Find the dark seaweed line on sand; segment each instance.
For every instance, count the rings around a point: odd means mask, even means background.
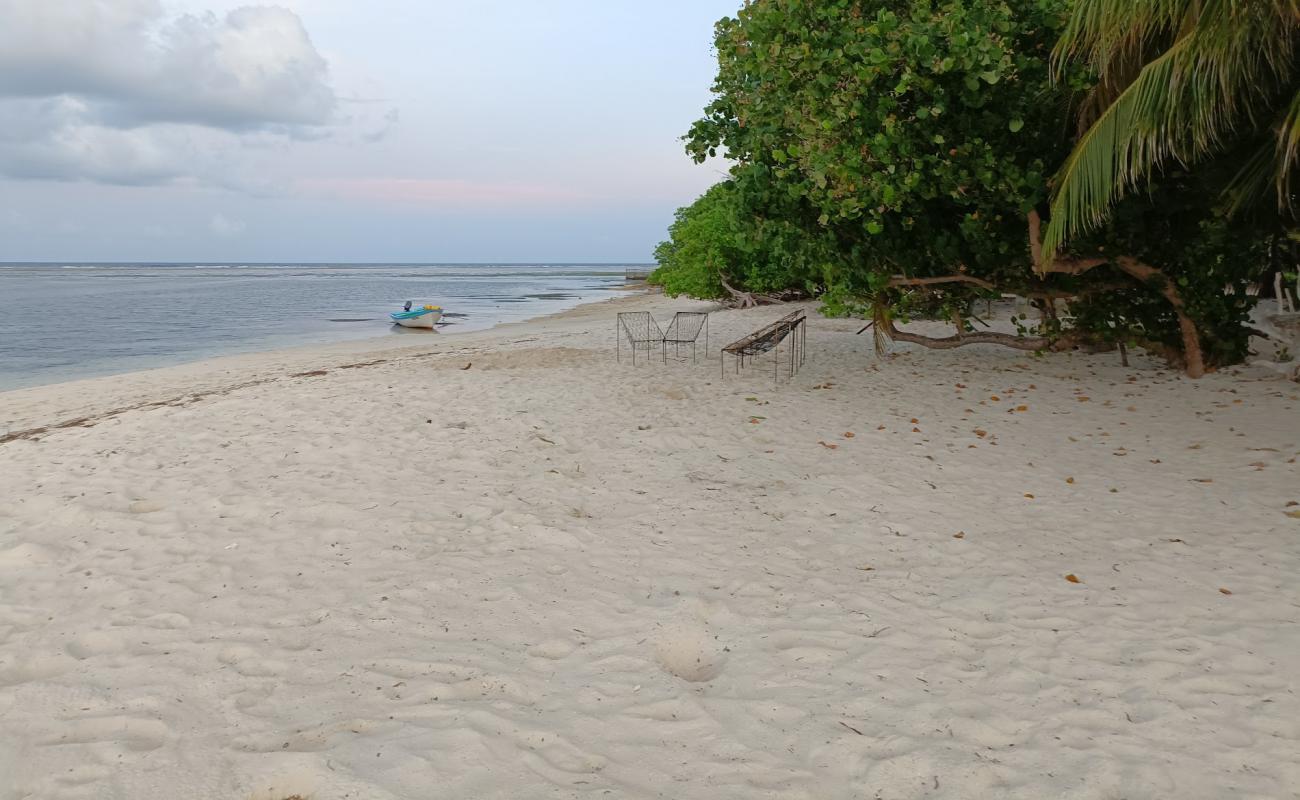
[[[145,402],[119,407],[97,414],[80,417],[48,425],[0,434],[0,445],[19,440],[38,440],[46,434],[65,429],[92,427],[102,422],[133,411],[164,407],[184,407],[209,397],[225,395],[242,389],[279,381],[286,376],[275,376],[236,384],[204,392],[190,393],[164,400]],[[357,369],[384,363],[390,359],[368,361],[339,365],[333,369]],[[302,378],[323,376],[329,373],[330,369],[319,369],[292,374],[286,377]]]

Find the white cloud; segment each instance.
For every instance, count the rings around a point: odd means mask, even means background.
[[[214,215],[210,223],[210,227],[213,233],[222,237],[230,237],[237,236],[245,231],[246,227],[246,223],[241,220],[230,219],[219,213]]]
[[[204,13],[167,17],[159,0],[0,0],[0,120],[0,174],[29,179],[82,180],[116,184],[158,184],[191,181],[238,187],[248,183],[233,164],[242,149],[265,147],[268,143],[335,136],[366,141],[380,138],[394,119],[375,123],[342,114],[326,61],[316,49],[298,16],[285,8],[243,6],[219,15]]]

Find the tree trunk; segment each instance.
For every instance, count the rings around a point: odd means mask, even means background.
[[[737,307],[742,309],[755,307],[760,304],[754,294],[736,289],[729,283],[723,275],[719,274],[719,279],[722,286],[731,296],[733,302]]]
[[[1144,283],[1160,282],[1157,289],[1172,305],[1177,316],[1182,340],[1186,374],[1192,378],[1201,378],[1205,373],[1205,368],[1199,333],[1194,323],[1185,311],[1185,304],[1174,283],[1159,270],[1130,257],[1122,256],[1115,260],[1116,266],[1123,271]]]
[[[883,330],[891,339],[920,345],[933,349],[950,349],[973,344],[996,344],[1029,351],[1052,349],[1053,342],[1044,337],[1022,337],[1012,334],[992,332],[972,332],[946,337],[933,337],[902,331],[895,326],[892,319],[886,318],[883,323],[876,325],[877,330]]]
[[[1122,256],[1112,259],[1097,258],[1083,259],[1056,259],[1051,263],[1045,263],[1040,240],[1040,218],[1036,210],[1031,210],[1028,215],[1028,223],[1031,255],[1039,273],[1081,274],[1106,263],[1113,263],[1117,268],[1147,285],[1158,279],[1159,285],[1155,287],[1172,305],[1178,320],[1183,349],[1183,356],[1186,374],[1192,378],[1200,378],[1206,373],[1198,329],[1186,313],[1184,301],[1173,282],[1158,269],[1127,256]]]
[[[788,299],[797,299],[798,293],[786,291],[783,296],[775,296],[760,294],[739,290],[732,286],[723,275],[719,274],[719,279],[722,286],[731,296],[735,306],[742,309],[755,307],[762,305],[778,304]]]

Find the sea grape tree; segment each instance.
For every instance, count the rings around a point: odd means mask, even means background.
[[[1200,374],[1207,331],[1212,328],[1233,341],[1213,348],[1214,353],[1241,352],[1241,303],[1218,303],[1226,282],[1239,284],[1242,271],[1213,249],[1242,237],[1225,235],[1203,191],[1191,198],[1173,221],[1147,197],[1133,197],[1111,225],[1047,264],[1036,259],[1039,224],[1048,207],[1050,182],[1069,152],[1076,134],[1075,107],[1095,80],[1084,65],[1051,64],[1051,51],[1069,16],[1068,0],[753,0],[715,29],[719,68],[714,87],[716,97],[687,135],[687,151],[698,161],[723,153],[734,161],[729,184],[742,226],[754,221],[750,242],[780,230],[788,244],[802,231],[801,255],[768,272],[768,281],[807,284],[814,275],[831,310],[871,310],[881,331],[909,341],[946,347],[991,341],[1027,349],[1070,346],[1086,338],[1100,343],[1130,335],[1188,363],[1189,372]],[[1032,298],[1041,314],[1017,335],[977,331],[970,313],[972,299],[1010,291]],[[894,321],[914,313],[938,314],[955,322],[956,335],[936,340],[898,330]],[[1191,237],[1166,250],[1138,240],[1149,215]],[[1108,308],[1129,310],[1121,321],[1096,312],[1101,298],[1118,293],[1127,299]],[[1140,251],[1161,255],[1161,264],[1140,260]]]
[[[761,205],[801,207],[803,219],[837,243],[827,267],[834,297],[872,297],[916,279],[946,286],[955,303],[989,287],[1029,289],[1033,281],[1024,215],[1047,198],[1046,177],[1070,146],[1064,121],[1067,90],[1050,81],[1048,57],[1064,12],[1060,0],[847,1],[758,0],[718,24],[716,39],[720,68],[714,88],[717,97],[688,135],[688,151],[699,161],[722,150],[735,160],[735,183]]]

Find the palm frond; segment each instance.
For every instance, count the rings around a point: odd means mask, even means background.
[[[1300,90],[1296,90],[1276,131],[1275,185],[1279,209],[1294,214],[1293,201],[1294,193],[1293,176],[1300,163]]]
[[[1099,93],[1111,102],[1090,124],[1056,178],[1051,220],[1045,233],[1044,254],[1050,259],[1068,238],[1103,221],[1113,204],[1170,160],[1187,165],[1218,151],[1233,137],[1262,129],[1273,121],[1278,98],[1295,91],[1297,35],[1300,31],[1300,0],[1080,0],[1056,49],[1056,59],[1084,59],[1099,72]],[[1287,182],[1300,145],[1300,108],[1281,127],[1293,132],[1279,141],[1279,181]],[[1129,81],[1133,59],[1145,59],[1145,66]],[[1238,183],[1238,191],[1257,184],[1254,180]],[[1121,92],[1114,88],[1128,80]],[[1279,183],[1279,194],[1288,191]]]
[[[1262,199],[1267,198],[1270,189],[1277,179],[1275,168],[1277,153],[1277,145],[1274,139],[1266,137],[1245,160],[1242,166],[1229,181],[1222,194],[1226,204],[1226,210],[1231,215],[1241,214],[1260,205]]]
[[[1160,141],[1144,140],[1139,137],[1140,114],[1155,102],[1154,96],[1167,89],[1171,63],[1177,54],[1179,45],[1175,46],[1147,65],[1137,79],[1124,90],[1083,135],[1056,176],[1051,216],[1043,237],[1043,259],[1049,264],[1064,242],[1072,235],[1100,224],[1113,204],[1123,197],[1135,176],[1143,173],[1161,154]]]

